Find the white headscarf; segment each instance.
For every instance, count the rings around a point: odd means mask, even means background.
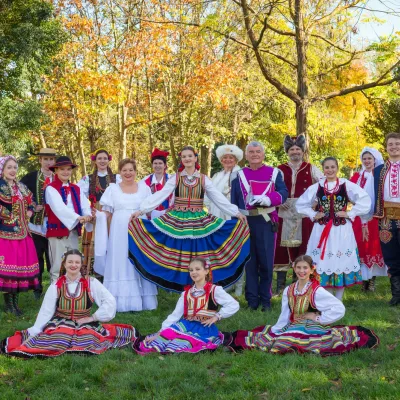
[[[360,155],[361,164],[362,168],[361,167],[361,172],[365,170],[365,168],[362,161],[362,156],[363,158],[364,153],[369,152],[374,157],[375,161],[375,168],[378,166],[383,164],[384,162],[382,154],[377,150],[375,148],[369,147],[364,147]]]

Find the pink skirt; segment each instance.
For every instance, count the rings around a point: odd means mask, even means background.
[[[10,293],[14,293],[37,289],[40,287],[38,278],[39,276],[39,267],[37,255],[33,240],[29,235],[27,237],[21,240],[8,240],[0,237],[0,247],[1,251],[0,256],[0,291]]]

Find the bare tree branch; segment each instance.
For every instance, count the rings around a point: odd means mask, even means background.
[[[254,51],[257,60],[262,73],[265,79],[277,89],[277,90],[297,104],[301,101],[300,97],[293,91],[283,84],[277,79],[273,76],[271,72],[265,64],[261,56],[257,43],[254,32],[251,26],[248,5],[246,0],[241,0],[241,4],[246,30]]]

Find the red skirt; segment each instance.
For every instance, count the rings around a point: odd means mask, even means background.
[[[368,222],[369,237],[367,242],[363,240],[362,229],[362,225],[360,217],[356,217],[353,223],[353,228],[357,244],[360,260],[360,264],[365,266],[370,269],[376,266],[380,268],[384,268],[385,264],[382,253],[379,235],[379,224],[378,219],[374,218]]]
[[[126,324],[102,324],[95,322],[84,324],[80,326],[71,320],[62,319],[55,317],[47,324],[42,332],[35,336],[29,337],[28,331],[17,331],[14,335],[3,340],[1,344],[1,351],[7,355],[26,358],[35,357],[54,357],[59,356],[65,353],[76,353],[90,355],[96,355],[101,354],[108,350],[123,347],[136,342],[138,335],[134,327]]]

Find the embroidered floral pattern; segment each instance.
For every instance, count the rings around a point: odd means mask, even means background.
[[[399,189],[400,182],[399,178],[400,168],[400,163],[396,162],[391,164],[389,175],[389,185],[390,195],[392,198],[396,198],[400,197],[400,187]]]

